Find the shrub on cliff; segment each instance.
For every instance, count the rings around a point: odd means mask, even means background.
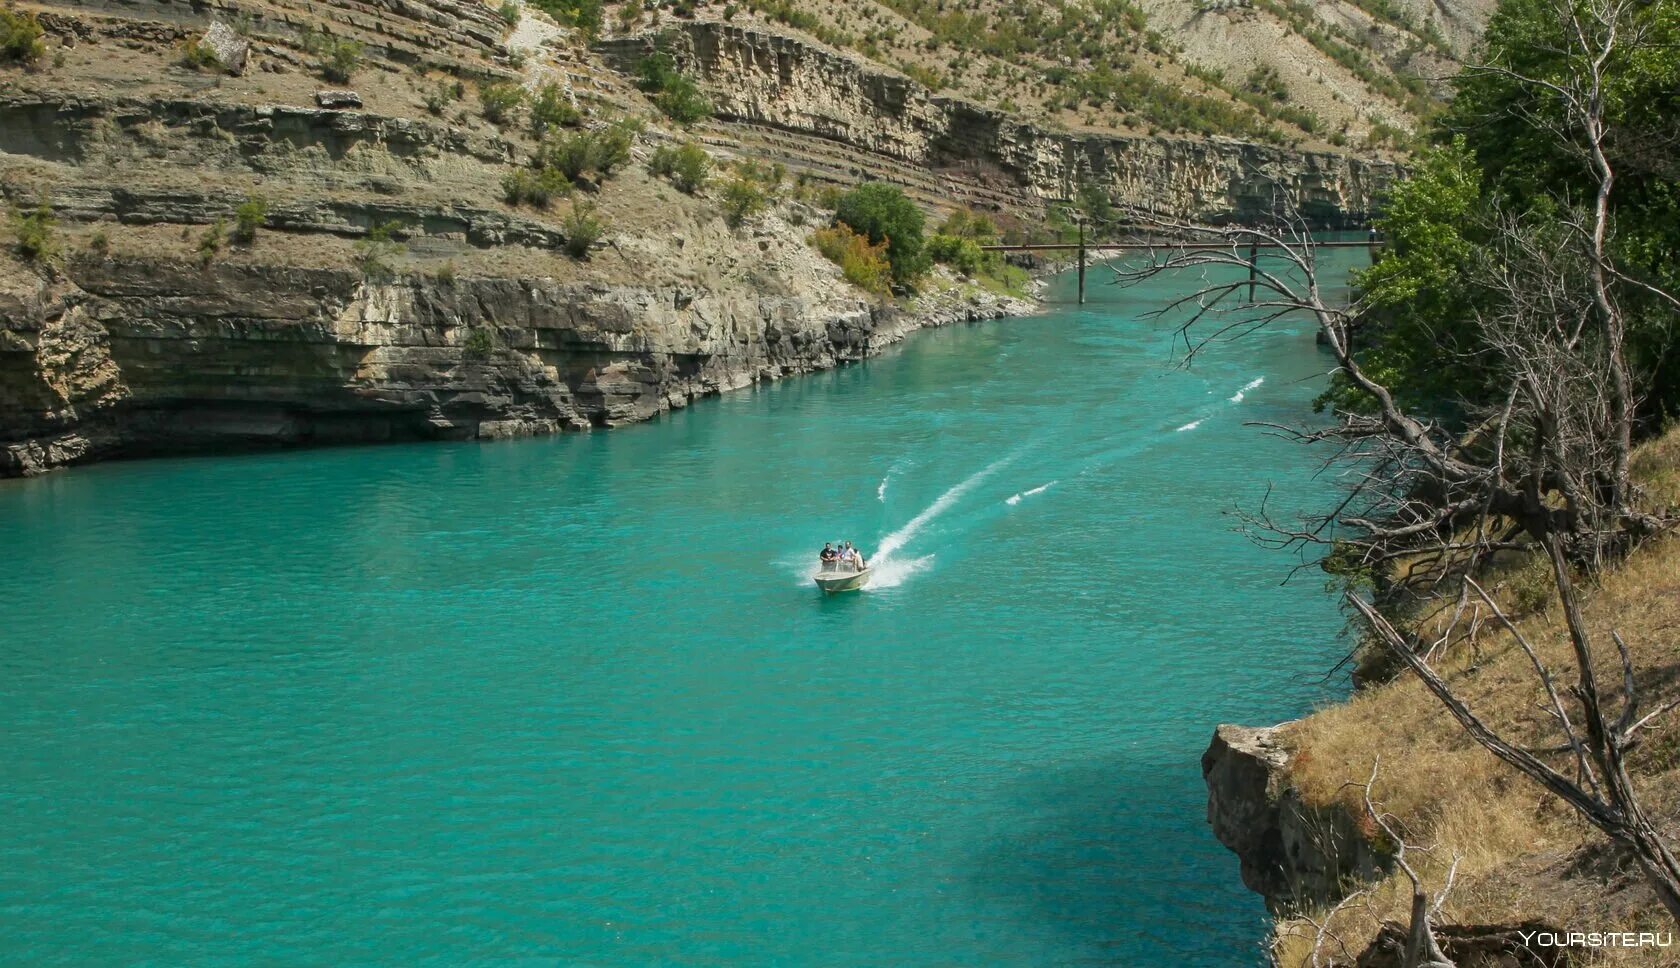
[[[483,115],[490,122],[499,126],[506,123],[524,100],[524,91],[518,84],[510,83],[488,84],[480,88],[478,93]]]
[[[335,38],[330,34],[309,29],[304,32],[303,43],[304,49],[318,60],[317,68],[326,80],[336,83],[347,83],[360,65],[364,47],[359,41]]]
[[[32,209],[26,210],[17,206],[12,209],[10,219],[18,254],[27,261],[39,262],[48,260],[54,255],[56,248],[53,232],[56,225],[56,219],[48,202],[44,198]]]
[[[217,72],[223,70],[223,64],[214,49],[207,44],[200,43],[196,38],[189,38],[182,47],[182,55],[179,62],[182,66],[195,71]]]
[[[814,232],[809,241],[820,253],[840,267],[843,276],[846,280],[871,293],[884,296],[890,292],[892,276],[885,243],[871,244],[867,238],[843,223]]]
[[[706,182],[712,163],[709,154],[697,144],[688,143],[678,147],[662,146],[655,151],[649,163],[649,170],[651,174],[669,177],[679,190],[689,194],[695,194]]]
[[[928,269],[930,262],[924,250],[924,219],[920,210],[898,187],[880,183],[866,183],[846,193],[837,204],[835,219],[868,238],[871,244],[885,243],[894,281],[906,286]]]
[[[555,169],[575,183],[592,174],[603,180],[629,161],[631,147],[637,128],[634,122],[626,120],[588,131],[582,131],[556,138],[546,143],[540,151],[543,166]]]
[[[236,207],[234,212],[236,225],[233,235],[234,240],[241,245],[248,245],[254,240],[257,230],[266,223],[268,208],[267,200],[261,196],[250,196],[247,200]]]
[[[712,113],[712,105],[699,90],[694,81],[679,71],[673,58],[667,53],[659,51],[642,59],[638,66],[639,88],[653,96],[654,103],[666,116],[681,123],[688,124],[708,116]]]
[[[453,81],[441,80],[425,91],[424,100],[428,111],[434,115],[441,116],[449,104],[464,97],[465,91],[465,84],[458,79]]]
[[[533,5],[547,13],[559,23],[576,29],[592,40],[599,32],[602,24],[604,4],[602,0],[533,0]]]
[[[586,259],[595,243],[605,236],[607,226],[598,215],[594,205],[580,204],[575,207],[562,223],[562,228],[565,235],[564,249],[573,258]]]
[[[356,263],[366,280],[376,282],[388,281],[396,274],[390,260],[406,250],[406,245],[393,239],[393,233],[401,229],[402,223],[394,220],[370,227],[365,239],[355,243]]]
[[[764,190],[751,180],[738,176],[725,185],[722,200],[722,205],[725,222],[732,228],[738,228],[753,216],[768,208],[769,200]]]
[[[568,196],[572,190],[571,182],[560,172],[548,166],[537,170],[521,168],[502,178],[502,186],[505,200],[511,205],[529,204],[539,208],[546,207],[554,198]]]
[[[29,12],[20,12],[10,7],[0,8],[0,60],[24,63],[32,63],[40,58],[44,52],[43,29],[34,14]]]
[[[582,119],[582,115],[556,83],[551,82],[546,84],[532,97],[529,110],[531,132],[539,138],[556,127],[576,127]]]

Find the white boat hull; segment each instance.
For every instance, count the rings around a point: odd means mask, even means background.
[[[813,576],[815,583],[826,593],[830,594],[860,589],[866,584],[870,576],[870,571],[867,567],[860,571],[854,572],[820,572]]]

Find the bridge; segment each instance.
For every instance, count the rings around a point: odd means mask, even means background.
[[[1137,242],[1086,242],[1083,224],[1079,224],[1079,241],[1071,242],[1017,244],[989,244],[979,246],[982,251],[1003,252],[1022,252],[1077,251],[1078,277],[1078,304],[1085,304],[1087,255],[1092,250],[1117,252],[1168,249],[1179,251],[1231,251],[1233,245],[1177,241],[1161,239]],[[1252,243],[1248,246],[1249,288],[1250,302],[1254,297],[1259,253],[1261,249],[1284,248],[1279,244]],[[1385,244],[1380,240],[1373,239],[1364,241],[1330,241],[1313,243],[1313,248],[1362,248],[1371,250],[1373,261],[1377,250]]]

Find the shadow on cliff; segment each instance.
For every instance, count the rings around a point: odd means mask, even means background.
[[[1141,743],[1135,759],[1120,757],[1046,767],[999,788],[996,800],[1000,821],[985,840],[975,844],[968,885],[982,906],[1021,924],[1023,932],[1060,934],[1056,942],[1084,952],[1073,956],[1080,964],[1219,966],[1263,963],[1259,944],[1267,927],[1262,902],[1239,884],[1237,860],[1216,842],[1204,823],[1206,796],[1195,756],[1176,751],[1144,750]]]

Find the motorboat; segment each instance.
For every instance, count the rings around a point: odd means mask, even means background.
[[[859,590],[867,583],[871,572],[867,563],[860,570],[846,567],[837,562],[824,562],[821,569],[813,577],[818,587],[828,594]]]

